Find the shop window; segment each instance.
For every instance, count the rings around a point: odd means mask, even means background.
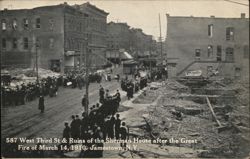
[[[227,48],[226,49],[226,56],[225,60],[229,62],[235,61],[234,60],[234,49],[229,47]]]
[[[234,28],[232,27],[227,27],[226,30],[226,40],[231,41],[229,40],[234,40]]]
[[[7,28],[7,23],[5,19],[3,19],[1,23],[2,25],[2,29],[4,32]]]
[[[26,36],[23,40],[24,49],[28,49],[29,44],[28,43],[28,38]]]
[[[213,46],[212,45],[208,45],[208,50],[207,48],[208,54],[208,58],[211,58],[213,55]]]

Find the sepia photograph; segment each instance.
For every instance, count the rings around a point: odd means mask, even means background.
[[[0,23],[1,105],[1,157],[6,158],[238,158],[250,158],[250,116],[249,93],[249,0],[0,0]]]

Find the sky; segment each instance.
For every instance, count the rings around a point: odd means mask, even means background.
[[[83,0],[0,0],[0,8],[1,10],[5,8],[12,9],[27,9],[36,7],[40,6],[51,5],[55,5],[60,4],[66,2],[71,5],[76,4],[80,4],[88,2],[109,13],[107,18],[108,22],[112,21],[117,22],[121,22],[126,23],[130,26],[134,28],[141,28],[143,32],[149,35],[153,35],[156,40],[160,37],[159,20],[159,16],[160,14],[162,37],[166,38],[167,22],[166,16],[167,12],[171,16],[183,16],[206,17],[210,17],[212,14],[216,17],[226,17],[239,18],[241,13],[246,13],[246,17],[249,17],[249,0],[87,0],[89,1]]]

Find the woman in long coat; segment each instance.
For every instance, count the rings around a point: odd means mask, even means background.
[[[44,107],[45,109],[44,102],[44,96],[40,96],[39,99],[39,107],[38,107],[40,111],[41,109],[41,113],[44,113]]]

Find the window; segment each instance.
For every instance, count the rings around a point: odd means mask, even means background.
[[[250,46],[246,45],[244,47],[244,58],[249,58],[249,47]]]
[[[211,25],[208,25],[208,36],[211,37],[213,36],[213,24],[209,24]]]
[[[235,69],[235,77],[237,78],[241,76],[241,68],[237,67]]]
[[[219,44],[217,47],[217,61],[222,61],[222,48]]]
[[[51,17],[49,20],[49,29],[52,30],[54,29],[54,21]]]
[[[40,22],[40,18],[36,18],[36,28],[40,28],[41,26]]]
[[[226,49],[226,59],[225,60],[230,62],[234,61],[234,49],[229,47],[227,48]]]
[[[55,39],[51,38],[49,40],[50,43],[49,44],[50,49],[54,48],[54,40]]]
[[[37,37],[35,40],[35,44],[36,48],[39,48],[41,46],[40,41]]]
[[[28,19],[24,18],[26,19],[23,19],[23,24],[24,30],[27,30],[29,26],[29,24]]]
[[[201,53],[200,55],[201,50],[200,49],[196,49],[195,52],[195,58],[196,60],[200,60],[200,59]]]
[[[233,27],[229,27],[227,28],[226,29],[226,40],[230,41],[228,40],[234,40],[234,28]]]
[[[23,43],[24,49],[28,49],[28,38],[26,37],[24,38],[23,39]]]
[[[6,49],[7,45],[6,43],[6,39],[4,37],[2,40],[2,48],[5,49]]]
[[[208,58],[211,58],[213,55],[213,46],[212,45],[208,45]]]
[[[17,21],[18,20],[14,19],[12,25],[13,30],[17,30]]]
[[[2,22],[2,29],[4,32],[7,28],[7,23],[5,19],[3,19]]]
[[[17,39],[15,38],[14,37],[13,42],[12,46],[13,44],[13,49],[16,49],[17,47]]]

